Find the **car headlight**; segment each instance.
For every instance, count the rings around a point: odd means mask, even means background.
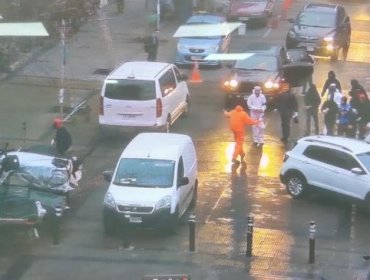
[[[275,82],[268,80],[270,81],[265,82],[264,87],[267,89],[274,89],[272,88],[276,89],[279,88],[279,83]]]
[[[218,51],[219,50],[219,46],[213,46],[209,48],[209,52],[212,53],[214,53]]]
[[[115,201],[112,194],[108,192],[107,192],[104,198],[104,205],[110,208],[115,208],[116,206]]]
[[[233,79],[232,80],[228,80],[224,82],[224,86],[235,89],[236,88],[238,87],[238,81]]]
[[[156,209],[156,210],[164,208],[170,208],[171,206],[171,196],[166,196],[164,197],[157,202],[155,207]]]
[[[288,37],[293,39],[297,37],[296,33],[294,31],[290,30],[288,33]]]
[[[328,43],[332,43],[334,39],[333,38],[332,36],[326,36],[325,38],[324,36],[324,41]]]
[[[181,44],[177,44],[177,50],[180,52],[186,51],[187,49],[187,47],[186,46]]]

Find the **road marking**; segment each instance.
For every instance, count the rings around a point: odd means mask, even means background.
[[[269,28],[263,36],[263,38],[265,38],[271,33],[272,29],[273,28]]]

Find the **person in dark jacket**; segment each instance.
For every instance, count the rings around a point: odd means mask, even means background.
[[[368,130],[367,126],[370,121],[370,102],[368,98],[366,98],[365,94],[361,94],[359,98],[359,103],[357,108],[358,118],[357,120],[358,124],[358,128],[359,132],[358,137],[360,139],[364,139],[367,131]]]
[[[147,61],[155,61],[157,60],[157,56],[159,41],[156,30],[151,35],[147,36],[144,41],[144,49],[147,54]]]
[[[338,106],[334,100],[333,96],[329,96],[329,98],[323,103],[321,107],[321,111],[324,115],[324,122],[326,130],[326,135],[334,135],[334,129],[336,122],[338,111]]]
[[[319,132],[318,109],[321,102],[321,99],[315,84],[311,83],[309,88],[304,97],[304,102],[306,110],[306,130],[305,134],[306,136],[310,135],[311,129],[311,118],[314,122],[315,130],[315,134],[318,136]]]
[[[348,93],[351,98],[350,103],[351,107],[357,110],[358,109],[358,105],[360,101],[360,95],[364,95],[365,99],[369,101],[369,99],[365,89],[364,88],[359,82],[358,80],[354,79],[352,79],[351,82],[351,88]]]
[[[52,142],[53,146],[54,144],[59,155],[64,156],[70,147],[72,143],[72,138],[70,134],[67,130],[63,125],[63,120],[62,120],[58,118],[54,119],[53,125],[56,130],[55,136]]]
[[[276,101],[276,106],[275,110],[279,112],[281,119],[282,136],[281,141],[285,144],[287,143],[290,135],[290,127],[291,119],[293,118],[295,122],[298,122],[298,103],[295,95],[291,92],[289,83],[284,83],[282,88],[282,92],[277,96]]]
[[[321,92],[321,96],[323,97],[331,84],[336,84],[336,87],[339,92],[342,92],[342,90],[340,82],[336,77],[336,76],[335,72],[331,70],[331,71],[328,72],[328,76],[327,80],[326,80]]]

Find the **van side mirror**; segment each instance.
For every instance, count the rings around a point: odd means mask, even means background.
[[[189,178],[187,177],[183,177],[180,181],[179,187],[180,186],[181,186],[189,184]]]
[[[110,182],[111,182],[113,175],[113,171],[111,170],[107,170],[109,171],[103,171],[103,174],[102,172],[105,181]]]

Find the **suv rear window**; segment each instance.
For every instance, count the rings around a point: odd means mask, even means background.
[[[126,80],[109,80],[106,82],[105,93],[105,97],[110,99],[125,100],[135,100],[139,101],[144,100],[151,100],[156,98],[155,89],[155,81],[137,80],[130,80],[124,79]]]

